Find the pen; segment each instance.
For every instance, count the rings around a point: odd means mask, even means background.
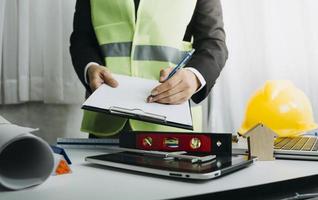
[[[166,79],[163,81],[166,81],[172,77],[176,72],[177,74],[177,71],[183,68],[191,58],[195,51],[195,49],[192,49],[190,52],[186,53],[186,55],[184,57],[176,66],[170,73]]]

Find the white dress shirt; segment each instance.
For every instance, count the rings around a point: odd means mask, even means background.
[[[189,67],[185,68],[185,69],[190,71],[195,74],[199,81],[201,85],[199,89],[196,92],[196,93],[200,91],[206,84],[206,82],[204,78],[200,72],[194,68],[190,67]],[[89,84],[87,78],[87,72],[89,67],[93,65],[98,65],[100,64],[93,62],[91,62],[87,64],[84,71],[84,75],[85,83],[88,84]]]

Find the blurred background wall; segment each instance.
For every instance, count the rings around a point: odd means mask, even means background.
[[[12,123],[18,124],[24,126],[36,128],[41,130],[33,133],[42,137],[47,141],[52,144],[56,142],[56,137],[87,137],[87,133],[81,133],[79,129],[81,123],[82,111],[80,110],[80,106],[76,105],[52,104],[48,104],[38,103],[31,102],[33,103],[29,103],[13,105],[0,106],[0,114]]]
[[[18,124],[42,128],[38,134],[53,143],[56,137],[86,137],[79,129],[82,114],[80,106],[84,99],[84,90],[77,78],[73,69],[68,51],[70,34],[72,30],[72,21],[76,0],[0,0],[0,114],[9,120]],[[318,95],[317,91],[318,81],[316,77],[318,73],[318,28],[316,20],[318,16],[318,0],[221,0],[223,5],[224,20],[227,37],[227,42],[230,54],[229,59],[209,98],[203,103],[205,112],[204,122],[206,131],[227,132],[235,132],[239,127],[243,118],[246,102],[252,93],[269,79],[286,79],[290,80],[308,95],[313,104],[315,118],[318,119]]]

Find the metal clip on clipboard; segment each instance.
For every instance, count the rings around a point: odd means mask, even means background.
[[[167,120],[166,119],[167,117],[165,116],[151,113],[145,112],[143,110],[135,108],[136,109],[129,109],[113,106],[109,108],[110,113],[113,114],[126,115],[134,117],[138,117],[141,119],[148,119],[152,121],[157,121],[161,122],[166,123]]]

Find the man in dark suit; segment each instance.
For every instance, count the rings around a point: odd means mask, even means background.
[[[191,99],[196,103],[199,103],[207,97],[226,62],[228,54],[225,42],[225,34],[223,26],[222,10],[220,0],[186,0],[189,5],[193,2],[196,2],[194,10],[190,23],[186,26],[183,41],[193,42],[193,47],[196,51],[192,58],[185,67],[168,80],[163,82],[173,68],[167,68],[160,71],[160,76],[159,81],[162,83],[151,91],[151,97],[147,101],[168,104],[179,104]],[[70,50],[74,67],[79,78],[87,90],[87,94],[91,93],[104,83],[112,87],[117,87],[118,83],[113,77],[110,70],[106,67],[104,57],[108,55],[101,51],[92,20],[92,1],[88,0],[77,0],[74,18],[74,30],[71,36],[71,43]],[[135,2],[136,13],[139,7],[139,2],[145,0],[130,0]],[[179,1],[179,6],[184,2]]]
[[[181,96],[186,98],[182,98],[184,102],[190,98],[195,102],[198,103],[205,99],[208,95],[225,64],[228,54],[225,42],[225,35],[223,27],[222,10],[220,0],[197,0],[197,4],[191,21],[184,36],[184,41],[190,41],[193,36],[193,46],[196,50],[196,52],[186,67],[196,69],[196,74],[191,71],[187,71],[195,75],[196,79],[192,79],[190,85],[195,87],[188,90],[182,90],[185,94]],[[77,74],[86,89],[90,93],[100,86],[103,82],[115,87],[118,83],[112,77],[109,71],[104,67],[100,67],[105,65],[94,31],[92,24],[90,2],[89,0],[78,0],[76,6],[76,10],[74,18],[74,30],[71,37],[71,45],[70,50],[74,67]],[[177,103],[174,98],[167,99],[166,97],[176,84],[168,82],[152,92],[157,94],[158,98],[153,100],[164,103]],[[161,73],[165,77],[171,69],[167,69]],[[183,74],[181,78],[194,77]],[[137,6],[140,0],[134,0]],[[178,94],[181,91],[173,91]],[[85,76],[87,69],[87,78]],[[197,77],[201,75],[203,77]]]

